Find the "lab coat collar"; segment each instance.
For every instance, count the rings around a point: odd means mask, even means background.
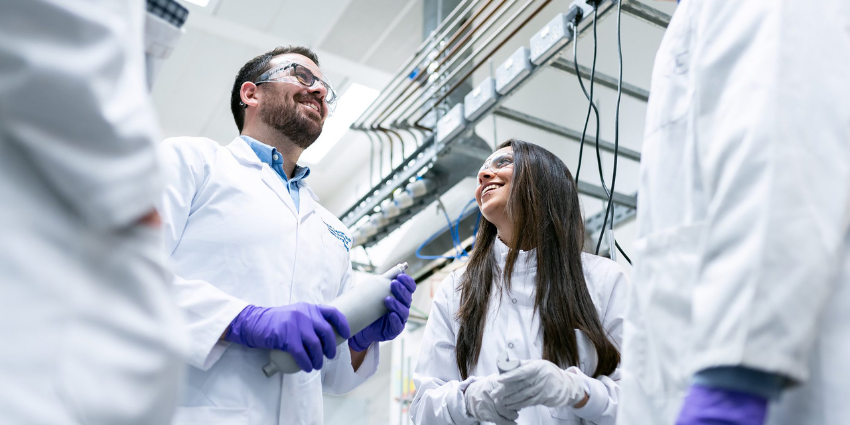
[[[299,212],[296,208],[286,188],[277,173],[267,166],[263,166],[264,163],[260,161],[256,154],[244,140],[240,137],[236,137],[227,147],[237,160],[242,163],[258,170],[262,180],[278,197],[296,217],[300,216]],[[314,208],[303,208],[312,210]]]
[[[227,147],[228,149],[240,163],[247,165],[260,171],[262,180],[278,197],[289,209],[296,217],[302,218],[315,210],[319,199],[303,179],[298,182],[300,195],[300,208],[297,210],[286,188],[277,173],[260,161],[256,154],[246,142],[240,137],[236,137]]]
[[[526,251],[520,250],[514,268],[515,272],[520,271],[532,270],[536,269],[536,249]],[[495,252],[497,264],[501,267],[505,266],[509,249],[498,237],[494,242],[493,248]]]
[[[256,168],[262,168],[262,163],[256,154],[242,138],[237,136],[227,147],[227,148],[234,156],[238,161],[244,164],[250,165]]]

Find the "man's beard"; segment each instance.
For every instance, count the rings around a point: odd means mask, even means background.
[[[303,149],[307,148],[315,142],[322,132],[322,124],[306,116],[298,110],[300,104],[296,101],[287,101],[277,98],[273,104],[267,104],[259,112],[259,117],[263,122],[279,131],[297,146]]]

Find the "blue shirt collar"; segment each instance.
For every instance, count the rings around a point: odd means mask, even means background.
[[[282,155],[278,154],[277,149],[271,146],[265,144],[247,135],[239,135],[249,146],[259,159],[281,175],[281,177],[288,181],[299,181],[304,179],[309,176],[310,172],[309,167],[303,167],[296,165],[291,179],[288,179],[282,171],[282,168],[284,163]]]

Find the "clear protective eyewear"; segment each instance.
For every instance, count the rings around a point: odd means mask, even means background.
[[[479,170],[481,172],[488,170],[495,173],[505,168],[513,165],[513,156],[511,152],[505,152],[498,155],[492,157],[485,161],[485,162]]]
[[[310,89],[318,84],[322,84],[326,90],[325,102],[330,112],[334,112],[338,97],[330,82],[323,78],[317,77],[314,73],[307,65],[295,62],[285,61],[261,75],[254,83],[258,85],[269,82],[285,82],[296,83]]]

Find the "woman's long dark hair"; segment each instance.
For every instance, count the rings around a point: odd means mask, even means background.
[[[493,248],[497,233],[496,226],[483,218],[468,265],[460,280],[460,306],[456,316],[460,323],[456,346],[456,360],[462,378],[466,379],[477,363],[480,353],[491,293],[494,287],[498,290],[510,290],[512,273],[519,254],[519,247],[536,247],[536,285],[534,310],[538,312],[543,333],[543,358],[563,367],[577,366],[579,362],[575,329],[582,330],[595,347],[599,359],[593,377],[612,374],[620,361],[619,351],[607,337],[591,298],[584,278],[581,257],[585,230],[575,181],[565,164],[555,155],[539,146],[512,138],[498,147],[512,147],[514,161],[513,176],[507,206],[508,219],[512,223],[514,239],[510,247],[504,270],[499,270]]]

